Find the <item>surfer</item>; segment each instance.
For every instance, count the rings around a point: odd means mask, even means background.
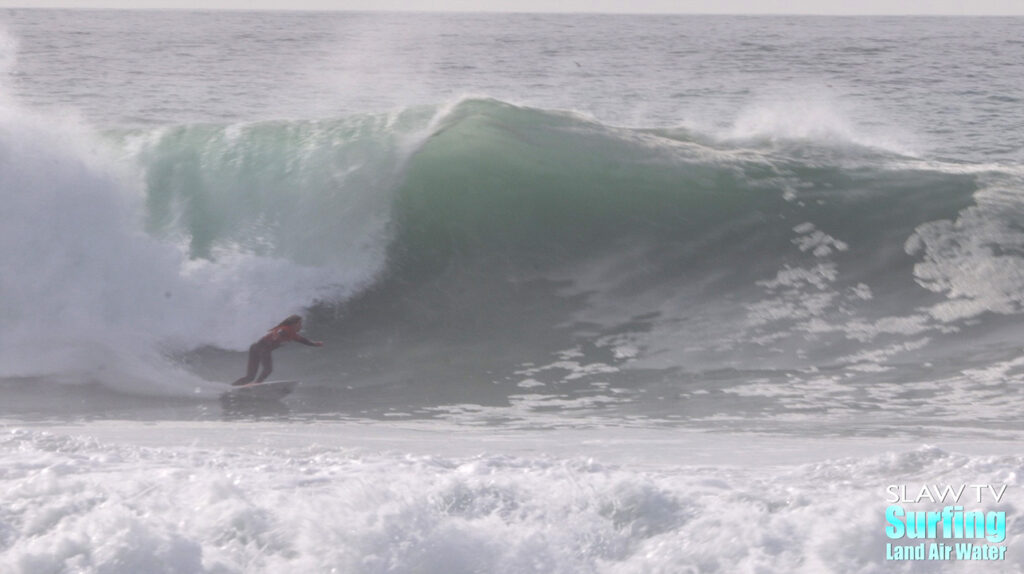
[[[292,315],[268,331],[266,335],[250,346],[247,372],[245,376],[235,381],[232,385],[239,386],[254,382],[263,382],[272,373],[272,351],[289,341],[295,341],[309,346],[322,347],[323,341],[312,341],[298,334],[302,327],[302,318],[298,315]],[[256,378],[257,370],[262,365],[260,376]]]

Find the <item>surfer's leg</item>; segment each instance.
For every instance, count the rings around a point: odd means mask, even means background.
[[[265,381],[271,373],[273,368],[272,359],[272,349],[264,349],[261,355],[262,371],[259,377],[256,381],[257,383]]]
[[[257,342],[250,346],[247,369],[246,375],[232,383],[233,386],[238,386],[247,384],[252,382],[256,376],[260,361],[262,346]]]

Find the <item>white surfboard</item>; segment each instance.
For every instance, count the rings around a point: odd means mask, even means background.
[[[279,380],[277,381],[266,381],[259,383],[254,383],[233,387],[227,394],[241,398],[248,398],[266,400],[278,400],[290,394],[299,383],[294,380]]]

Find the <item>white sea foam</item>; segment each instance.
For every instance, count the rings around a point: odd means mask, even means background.
[[[738,571],[809,572],[915,571],[913,565],[885,563],[885,485],[895,482],[932,481],[1007,484],[1008,560],[994,564],[933,564],[937,572],[1010,572],[1024,565],[1024,540],[1019,535],[1022,520],[1012,509],[1020,505],[1020,457],[962,456],[932,448],[806,464],[743,468],[666,459],[641,469],[582,456],[527,456],[511,454],[427,454],[441,444],[452,450],[450,439],[401,451],[362,447],[257,445],[220,448],[133,445],[136,439],[108,441],[28,430],[7,430],[2,434],[0,568],[13,574],[44,572],[319,572],[524,573],[734,572]],[[613,434],[581,448],[582,452],[617,444]],[[254,425],[242,435],[255,440],[266,430]],[[624,455],[636,447],[617,447]]]
[[[1021,199],[1021,180],[1014,179],[1012,186],[998,185],[988,187],[973,195],[977,203],[961,211],[955,220],[941,220],[919,226],[914,235],[907,240],[905,248],[908,253],[921,256],[923,260],[915,266],[914,273],[919,283],[926,288],[946,295],[948,299],[931,307],[928,312],[939,321],[952,322],[975,317],[987,312],[1010,314],[1019,312],[1024,306],[1024,261],[1018,255],[1024,244],[1024,236],[1017,222],[1020,213],[1024,212],[1024,203]]]

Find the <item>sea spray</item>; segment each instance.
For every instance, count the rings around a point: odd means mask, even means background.
[[[197,379],[166,359],[167,354],[206,345],[241,348],[281,314],[351,287],[357,282],[343,271],[325,270],[274,257],[242,252],[225,252],[217,263],[192,259],[179,240],[153,237],[144,230],[144,191],[130,165],[115,162],[116,155],[95,132],[55,125],[18,107],[8,107],[2,116],[0,182],[5,222],[0,234],[6,248],[0,258],[0,283],[3,293],[0,371],[4,377],[39,377],[76,382],[102,381],[106,385],[136,394],[190,393]],[[268,285],[264,277],[276,278]]]

